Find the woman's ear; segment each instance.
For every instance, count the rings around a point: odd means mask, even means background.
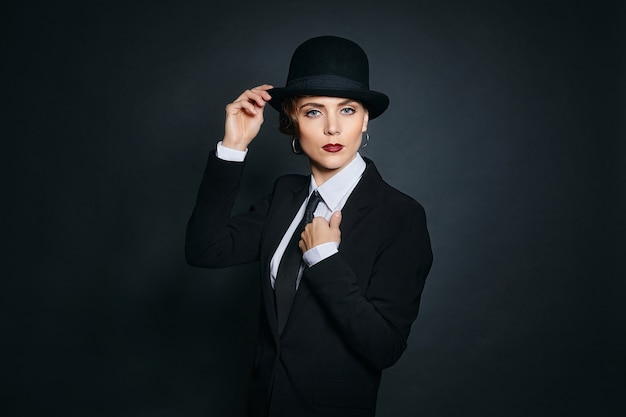
[[[366,109],[364,119],[363,121],[362,132],[366,132],[367,130],[369,118],[369,113]]]

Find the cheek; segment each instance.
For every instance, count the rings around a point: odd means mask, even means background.
[[[351,138],[352,136],[351,144],[355,146],[355,147],[359,147],[362,140],[364,134],[362,129],[360,127],[356,127],[352,132]]]
[[[315,146],[316,148],[315,141],[311,136],[306,130],[300,130],[300,134],[299,139],[300,145],[303,150],[304,151],[308,153],[307,151],[313,149]]]
[[[305,123],[304,125],[300,123],[299,128],[298,135],[302,143],[309,143],[314,142],[319,135],[319,128],[317,129],[309,123]]]

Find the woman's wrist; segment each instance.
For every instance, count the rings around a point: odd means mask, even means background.
[[[246,151],[247,149],[248,144],[244,141],[239,140],[235,140],[228,138],[225,137],[221,142],[222,146],[232,149],[238,150],[241,151]]]

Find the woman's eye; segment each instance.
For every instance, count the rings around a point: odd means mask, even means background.
[[[345,107],[347,108],[344,108],[340,111],[344,114],[351,114],[355,113],[356,110],[355,109],[350,107]]]
[[[316,109],[312,109],[307,111],[306,111],[305,115],[309,117],[315,117],[321,114],[322,113],[318,110]]]

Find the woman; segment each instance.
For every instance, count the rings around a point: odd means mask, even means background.
[[[286,86],[278,89],[266,84],[247,90],[226,107],[225,135],[209,158],[194,210],[187,227],[186,256],[189,264],[202,267],[224,267],[259,260],[262,297],[256,357],[252,374],[249,406],[251,416],[374,416],[381,371],[394,364],[405,350],[410,328],[417,315],[421,293],[432,262],[432,256],[424,211],[420,204],[385,183],[370,160],[361,157],[358,151],[370,121],[384,112],[389,104],[387,96],[369,89],[369,68],[366,53],[353,41],[331,36],[323,36],[307,40],[297,48],[292,57]],[[231,217],[248,146],[260,130],[267,102],[279,111],[280,131],[293,135],[292,148],[308,157],[312,176],[290,175],[279,178],[269,196],[251,207],[248,212]]]

